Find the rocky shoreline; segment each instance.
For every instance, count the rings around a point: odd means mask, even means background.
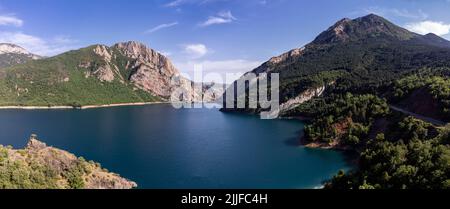
[[[307,148],[316,149],[335,150],[344,151],[348,151],[352,150],[350,147],[343,145],[337,142],[330,143],[320,142],[310,142],[306,140],[304,136],[303,135],[300,139],[300,146],[306,147]]]
[[[78,157],[66,151],[49,146],[38,140],[36,135],[32,135],[24,149],[14,149],[10,146],[6,147],[0,146],[0,171],[12,173],[9,175],[1,175],[0,188],[23,189],[130,189],[138,187],[136,183],[127,179],[120,177],[118,174],[112,173],[105,169],[98,163],[91,161],[86,161],[83,157]]]

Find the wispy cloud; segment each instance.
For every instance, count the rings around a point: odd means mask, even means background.
[[[184,45],[184,49],[183,52],[188,55],[191,59],[197,59],[202,57],[206,55],[208,52],[209,51],[207,47],[203,44],[186,44],[188,45]]]
[[[145,32],[146,34],[150,34],[160,30],[163,29],[175,26],[179,24],[178,22],[173,22],[171,23],[167,23],[159,25],[153,28],[146,31]]]
[[[23,33],[24,32],[16,32],[0,31],[0,42],[5,43],[10,43],[18,45],[24,48],[33,53],[40,55],[47,56],[51,56],[73,49],[78,48],[76,45],[77,41],[72,39],[68,36],[59,36],[49,39],[45,39],[35,36]]]
[[[10,26],[21,27],[23,24],[23,20],[22,20],[18,18],[13,15],[0,15],[0,25],[5,26]]]
[[[426,21],[422,21],[420,22],[410,23],[404,26],[409,30],[423,35],[425,34],[432,33],[433,33],[440,36],[446,35],[450,33],[450,24],[447,24],[443,22]]]
[[[185,0],[175,0],[173,1],[172,1],[164,5],[166,7],[175,7],[179,6],[187,1]]]
[[[179,7],[185,4],[199,4],[197,5],[211,3],[222,1],[227,1],[225,0],[173,0],[168,3],[164,4],[164,7]]]
[[[218,24],[223,24],[230,23],[238,19],[232,15],[231,11],[223,11],[225,12],[221,12],[214,16],[210,16],[207,20],[199,24],[199,26],[204,27],[205,27]]]

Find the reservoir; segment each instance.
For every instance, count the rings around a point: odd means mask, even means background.
[[[23,148],[32,132],[37,134],[39,139],[47,144],[70,152],[89,160],[94,160],[109,170],[134,181],[142,188],[169,189],[216,188],[278,189],[315,188],[321,185],[323,181],[329,179],[341,169],[347,170],[351,168],[347,162],[343,153],[330,150],[314,150],[298,146],[298,142],[303,130],[304,124],[298,120],[261,120],[259,117],[239,114],[223,113],[216,109],[175,109],[170,105],[162,104],[155,105],[120,107],[80,110],[0,110],[0,144]]]

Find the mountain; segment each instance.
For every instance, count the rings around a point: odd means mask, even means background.
[[[417,34],[412,33],[405,29],[399,27],[379,16],[372,14],[359,18],[353,20],[346,18],[339,21],[332,26],[328,29],[320,34],[313,42],[315,44],[324,44],[339,43],[357,41],[366,39],[369,37],[390,37],[397,40],[408,40],[417,37]]]
[[[213,100],[215,96],[213,93],[208,93],[208,88],[197,90],[192,89],[194,83],[180,76],[178,71],[173,65],[168,58],[140,43],[131,41],[110,46],[100,45],[95,45],[77,50],[70,51],[54,57],[32,61],[0,70],[0,105],[54,106],[59,105],[77,106],[143,102],[168,101],[173,91],[181,89],[184,93],[183,101],[199,101],[204,94],[206,99]]]
[[[320,34],[310,43],[300,48],[295,49],[271,59],[252,71],[252,73],[280,73],[280,100],[283,112],[294,108],[306,100],[330,90],[344,92],[372,93],[379,94],[382,88],[387,86],[397,79],[401,78],[409,73],[426,68],[450,67],[450,42],[433,34],[423,35],[416,34],[398,26],[379,16],[372,14],[354,19],[342,19]],[[249,113],[262,111],[246,109]],[[223,111],[237,111],[233,107]]]
[[[341,171],[325,184],[325,188],[338,189],[450,189],[450,124],[450,47],[450,42],[434,34],[420,35],[402,28],[377,15],[370,15],[354,19],[342,19],[319,35],[310,43],[303,47],[295,49],[271,59],[251,72],[256,74],[265,73],[280,73],[280,117],[308,118],[298,144],[311,148],[339,149],[354,152],[357,167],[347,172]],[[222,111],[258,113],[264,112],[262,108],[252,109],[248,107],[244,109],[229,108]],[[257,82],[248,82],[248,88],[257,86]],[[243,98],[248,97],[243,93],[235,97]],[[238,91],[230,87],[227,91]]]
[[[4,43],[0,43],[0,68],[8,67],[13,65],[25,63],[25,62],[42,58],[41,56],[33,54],[29,52],[25,49],[19,46],[12,44]]]

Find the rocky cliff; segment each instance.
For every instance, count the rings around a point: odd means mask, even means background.
[[[288,111],[293,109],[299,105],[309,101],[315,97],[317,97],[322,96],[322,95],[326,89],[326,88],[325,84],[324,86],[309,89],[303,92],[296,97],[288,100],[280,105],[280,114],[286,113]]]
[[[179,75],[179,72],[166,57],[142,44],[135,42],[128,42],[126,43],[120,43],[112,46],[125,56],[134,59],[128,62],[126,66],[132,72],[128,79],[136,86],[141,89],[155,94],[156,95],[166,98],[170,97],[173,86],[170,81],[175,77]]]

